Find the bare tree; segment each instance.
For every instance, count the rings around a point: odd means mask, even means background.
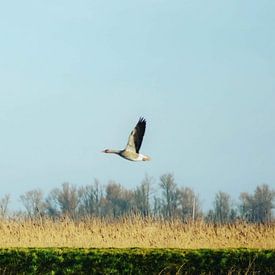
[[[58,189],[56,188],[52,190],[51,190],[47,197],[46,196],[45,203],[46,212],[47,216],[48,216],[52,218],[56,218],[60,217],[61,213],[59,206],[57,197],[58,191]]]
[[[165,174],[160,177],[160,186],[162,190],[163,198],[163,212],[165,217],[170,218],[174,217],[176,216],[176,212],[178,201],[178,197],[177,186],[174,180],[174,178],[172,174],[168,173],[169,174]]]
[[[270,190],[269,186],[266,184],[262,184],[261,186],[257,186],[257,187],[254,193],[254,209],[255,221],[263,223],[270,222],[272,218],[272,210],[274,207],[275,192],[274,190]]]
[[[219,191],[215,196],[215,198],[213,204],[214,208],[209,210],[205,217],[205,221],[211,223],[222,223],[222,224],[230,222],[234,220],[236,215],[235,211],[232,206],[232,202],[230,197],[227,193]]]
[[[197,196],[191,188],[187,187],[182,187],[177,190],[178,194],[178,207],[179,215],[184,221],[193,220],[197,219],[197,218],[202,216],[202,214],[198,196]]]
[[[8,206],[10,202],[10,196],[11,195],[7,194],[5,196],[0,199],[0,218],[2,219],[6,218],[8,211]]]
[[[27,215],[32,218],[35,218],[44,214],[45,210],[45,204],[43,200],[43,193],[41,190],[37,189],[35,190],[31,190],[20,196],[20,199],[23,205],[27,212]]]
[[[245,192],[242,192],[240,195],[240,200],[241,202],[239,207],[240,217],[244,220],[252,222],[254,221],[254,200],[253,195],[251,195]]]
[[[227,223],[230,221],[231,205],[231,200],[230,195],[224,192],[219,191],[216,195],[215,197],[214,204],[214,210],[215,222],[222,223]]]
[[[133,199],[134,195],[133,191],[129,190],[126,189],[119,184],[112,181],[106,186],[106,196],[104,202],[104,212],[107,216],[116,218],[123,215],[131,213],[133,209]]]
[[[143,216],[148,216],[150,212],[150,191],[152,179],[146,175],[142,182],[141,182],[140,186],[138,186],[134,192],[134,204],[137,212]]]
[[[215,223],[215,214],[213,209],[210,209],[207,213],[205,217],[205,221],[208,223]]]
[[[252,222],[259,222],[264,223],[272,221],[272,210],[274,207],[275,191],[270,189],[267,184],[260,185],[262,186],[257,186],[255,191],[253,195],[249,195],[248,193],[241,193],[240,198],[241,203],[239,209],[240,209],[241,217],[246,220]]]
[[[80,188],[80,193],[79,191],[80,199],[80,203],[79,207],[80,211],[84,216],[88,215],[89,216],[101,216],[102,206],[103,192],[100,186],[99,181],[95,179],[94,183]]]
[[[154,196],[153,201],[154,199],[153,204],[153,216],[158,217],[163,217],[162,205],[162,201],[161,198],[160,198],[156,196]]]
[[[62,184],[61,188],[57,188],[52,190],[46,200],[47,210],[47,211],[50,216],[61,215],[67,216],[74,219],[78,217],[77,212],[79,204],[80,199],[79,192],[76,186],[75,186],[67,182]]]

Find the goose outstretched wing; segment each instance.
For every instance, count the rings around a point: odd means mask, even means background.
[[[145,119],[141,117],[135,127],[130,134],[126,148],[126,150],[129,150],[134,152],[139,153],[140,148],[142,143],[146,127],[146,121]]]

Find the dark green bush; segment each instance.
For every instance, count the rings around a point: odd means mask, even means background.
[[[233,249],[216,250],[210,249],[189,250],[169,249],[118,249],[112,248],[108,249],[46,248],[20,248],[16,249],[0,249],[0,274],[151,274],[190,274],[275,274],[275,250]]]

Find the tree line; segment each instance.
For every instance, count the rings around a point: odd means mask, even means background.
[[[54,189],[45,195],[42,190],[38,189],[31,190],[21,195],[20,200],[24,210],[13,214],[13,216],[22,217],[37,218],[41,217],[58,218],[66,216],[72,219],[80,219],[88,217],[113,218],[117,218],[129,215],[139,215],[143,217],[151,217],[165,219],[180,219],[185,222],[192,221],[200,219],[210,223],[230,223],[242,220],[249,222],[262,223],[268,223],[274,220],[273,209],[274,211],[275,190],[264,184],[257,186],[253,194],[244,192],[240,194],[238,202],[234,202],[228,193],[220,191],[216,194],[213,203],[212,209],[205,213],[202,210],[201,203],[198,195],[189,187],[178,186],[172,174],[168,173],[161,176],[157,185],[157,189],[153,187],[154,179],[146,175],[139,185],[133,189],[128,189],[115,181],[111,181],[106,185],[102,185],[97,179],[91,184],[79,187],[70,183],[64,183],[58,188]],[[0,199],[0,217],[5,218],[10,217],[9,209],[10,199],[10,195],[6,195]]]

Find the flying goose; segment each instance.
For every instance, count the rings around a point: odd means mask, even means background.
[[[106,149],[101,152],[107,153],[111,153],[116,154],[128,160],[133,161],[146,161],[150,160],[150,157],[145,155],[140,154],[139,152],[142,142],[145,131],[146,125],[146,121],[145,119],[141,117],[135,127],[131,132],[128,139],[128,142],[125,149],[121,150],[118,150]]]

